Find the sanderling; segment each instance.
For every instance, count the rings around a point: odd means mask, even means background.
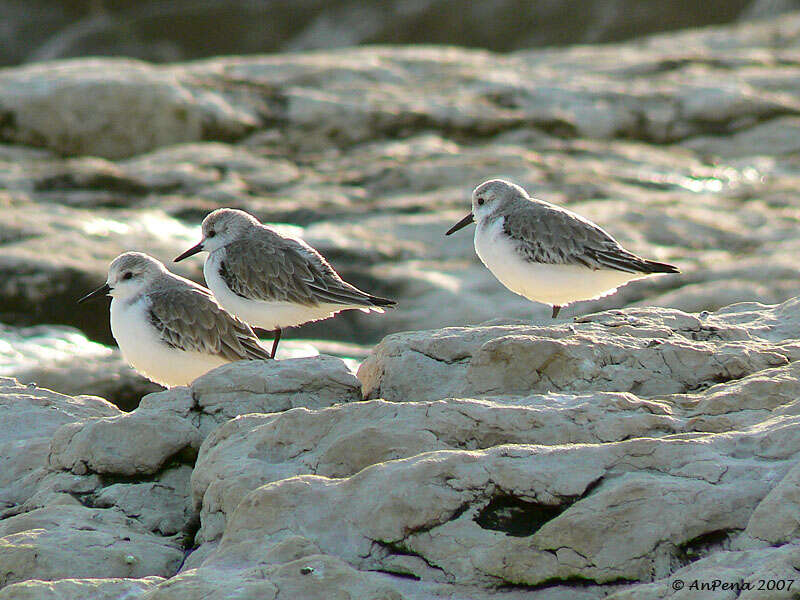
[[[144,376],[167,387],[188,384],[201,375],[222,364],[239,360],[270,359],[268,349],[261,346],[258,339],[250,327],[222,308],[207,289],[169,272],[161,262],[143,253],[129,252],[120,255],[111,263],[106,284],[82,298],[78,302],[105,295],[111,295],[110,317],[111,329],[125,360]]]
[[[472,192],[472,212],[446,232],[447,236],[477,220],[474,243],[477,255],[498,280],[510,290],[530,300],[552,305],[552,318],[556,317],[561,307],[572,302],[602,297],[633,280],[661,273],[679,273],[678,269],[672,265],[644,259],[626,250],[609,234],[597,225],[575,213],[547,202],[531,198],[522,187],[503,180],[496,179],[484,182]]]
[[[345,282],[318,252],[301,240],[282,236],[244,211],[222,208],[207,215],[202,224],[202,241],[176,258],[177,262],[202,251],[210,252],[204,264],[204,275],[207,284],[222,306],[253,326],[274,332],[273,358],[277,349],[282,329],[330,317],[338,312],[350,309],[383,312],[383,308],[395,305],[395,301],[368,294]]]

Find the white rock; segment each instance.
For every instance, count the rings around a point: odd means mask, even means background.
[[[8,508],[24,503],[34,492],[38,482],[44,475],[50,440],[56,430],[63,425],[94,417],[119,414],[119,410],[101,398],[85,397],[70,397],[32,386],[24,386],[11,379],[0,378],[0,516]]]
[[[130,476],[155,473],[171,460],[192,460],[204,437],[221,422],[238,415],[253,412],[276,412],[299,406],[317,408],[360,399],[360,384],[342,360],[325,356],[271,361],[242,361],[222,366],[198,378],[190,388],[180,387],[146,396],[135,411],[111,418],[95,419],[69,425],[57,431],[52,441],[49,462],[51,468],[70,470],[75,474],[100,473]]]
[[[779,425],[748,435],[709,435],[693,439],[645,439],[590,446],[499,446],[483,451],[441,451],[374,465],[345,480],[309,475],[285,479],[260,487],[245,497],[231,516],[217,554],[246,540],[271,546],[292,535],[304,535],[325,553],[338,556],[360,569],[393,570],[396,555],[419,557],[403,564],[401,572],[429,580],[487,586],[499,580],[514,584],[533,585],[576,577],[602,583],[666,576],[679,565],[686,547],[710,532],[743,530],[752,511],[774,483],[771,479],[791,466],[790,457],[800,451],[800,443]],[[782,458],[740,460],[731,455],[769,444]]]
[[[87,508],[82,506],[60,506],[56,505],[8,518],[0,522],[0,587],[29,579],[44,579],[122,577],[139,578],[153,575],[168,577],[175,573],[183,558],[183,551],[174,541],[151,534],[135,522],[114,511]]]
[[[161,392],[147,396],[135,411],[108,418],[92,419],[68,425],[58,430],[53,437],[48,461],[51,468],[71,470],[74,474],[83,475],[89,472],[125,475],[149,474],[157,471],[170,460],[178,457],[179,453],[199,447],[202,438],[195,422],[199,419],[193,412],[194,402],[189,388],[176,388],[167,392]]]
[[[580,319],[575,323],[546,327],[539,325],[512,325],[475,328],[453,328],[430,332],[415,332],[396,334],[385,338],[361,366],[358,374],[364,386],[364,397],[401,401],[464,396],[513,394],[555,391],[609,391],[632,392],[645,396],[687,392],[724,380],[737,379],[765,368],[787,364],[794,351],[768,342],[769,336],[745,342],[751,336],[732,322],[734,313],[728,312],[720,319],[703,323],[695,317],[681,312],[655,309],[638,309],[627,313],[605,313]],[[800,304],[791,300],[786,305],[762,312],[791,318],[792,327],[796,327]]]
[[[92,499],[92,505],[96,507],[115,507],[140,523],[147,529],[165,536],[169,536],[182,532],[193,516],[189,483],[192,470],[188,465],[180,465],[161,472],[150,481],[138,483],[113,483],[102,488]]]
[[[342,405],[316,411],[297,409],[278,414],[241,416],[222,425],[204,441],[192,478],[194,503],[201,512],[202,528],[197,539],[201,541],[213,540],[222,534],[226,520],[248,492],[264,484],[303,474],[314,474],[337,478],[350,476],[370,465],[435,450],[450,449],[480,449],[502,444],[533,444],[602,443],[647,435],[658,436],[683,429],[684,420],[672,414],[674,409],[667,403],[645,401],[628,394],[599,393],[591,395],[564,395],[532,396],[500,402],[469,400],[454,400],[397,404],[380,400]]]
[[[213,416],[218,422],[251,412],[279,412],[300,406],[308,408],[320,408],[339,403],[360,400],[360,383],[341,359],[322,355],[316,357],[273,361],[252,361],[225,365],[197,379],[190,387],[201,413]]]
[[[231,105],[219,94],[209,91],[192,90],[181,84],[169,70],[126,59],[89,59],[31,65],[20,69],[4,71],[0,77],[0,108],[15,117],[13,133],[4,136],[18,143],[50,147],[62,153],[96,155],[117,158],[172,143],[199,140],[208,128],[217,128],[233,136],[242,135],[259,121],[254,115]],[[87,104],[87,98],[93,98],[94,102]]]
[[[140,598],[147,592],[164,580],[160,577],[152,576],[138,579],[124,578],[113,579],[109,578],[87,579],[64,579],[53,581],[31,580],[7,586],[0,591],[0,600],[78,600],[136,600]]]

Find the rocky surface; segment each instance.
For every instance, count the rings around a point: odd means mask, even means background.
[[[87,418],[113,415],[119,412],[114,406],[99,398],[66,396],[31,386],[24,386],[12,379],[0,378],[0,493],[0,515],[13,514],[13,507],[22,504],[32,493],[44,473],[43,469],[49,450],[50,440],[57,429],[64,424],[81,421]]]
[[[156,586],[163,578],[152,576],[146,578],[134,579],[130,578],[108,579],[65,579],[53,581],[31,580],[6,587],[0,590],[0,599],[5,600],[112,600],[128,599],[132,600],[140,597],[148,590]]]
[[[204,437],[217,425],[243,413],[281,411],[299,405],[315,408],[361,400],[360,383],[340,359],[321,356],[313,358],[247,362],[224,366],[198,379],[191,388],[179,388],[149,395],[134,412],[124,413],[100,398],[85,397],[72,398],[7,380],[0,392],[0,407],[6,406],[5,433],[0,429],[0,455],[5,466],[0,484],[0,587],[30,579],[169,577],[175,573],[184,560],[184,551],[191,543],[198,518],[191,501],[190,478],[197,451]],[[113,594],[140,593],[154,584],[126,586],[115,580],[108,583]],[[76,581],[76,593],[89,593],[96,588]],[[25,583],[18,594],[44,592]]]
[[[8,383],[2,395],[18,399],[23,389],[46,416],[11,425],[43,445],[38,436],[48,432],[49,446],[21,462],[18,453],[8,456],[31,472],[6,500],[5,517],[0,522],[0,598],[52,597],[63,589],[141,599],[223,598],[236,588],[241,598],[330,598],[332,593],[368,598],[690,598],[690,591],[675,590],[673,580],[790,581],[800,568],[800,517],[797,510],[800,449],[800,299],[773,306],[744,303],[697,315],[661,308],[611,310],[560,325],[514,322],[390,335],[362,363],[357,380],[342,361],[328,356],[226,365],[198,379],[192,386],[148,395],[134,412],[124,413],[97,398],[75,399]],[[790,591],[772,589],[767,597],[745,589],[741,597],[792,598]],[[80,405],[66,418],[52,408]],[[728,598],[721,590],[705,597]]]

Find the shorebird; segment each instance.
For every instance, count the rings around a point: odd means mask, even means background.
[[[106,284],[81,298],[78,303],[105,295],[111,295],[110,318],[112,332],[126,361],[148,379],[167,387],[188,384],[211,369],[226,363],[241,360],[269,359],[270,355],[248,325],[226,311],[217,303],[208,290],[186,279],[170,273],[160,261],[143,253],[130,252],[119,255],[110,265]]]
[[[175,263],[204,250],[209,253],[204,264],[204,276],[208,286],[223,307],[253,326],[274,332],[272,355],[274,359],[283,328],[327,318],[341,311],[351,309],[384,312],[384,308],[394,306],[395,301],[368,294],[344,281],[320,253],[301,240],[283,236],[244,211],[222,208],[211,212],[202,222],[202,241],[174,259]]]
[[[642,258],[626,250],[608,233],[596,224],[573,212],[544,201],[531,198],[522,187],[501,179],[493,179],[480,184],[472,193],[472,212],[447,231],[447,236],[475,222],[474,247],[479,258],[501,283],[511,291],[530,300],[551,305],[554,319],[563,306],[576,301],[593,299],[613,293],[619,287],[631,281],[653,275],[680,272],[675,266]]]

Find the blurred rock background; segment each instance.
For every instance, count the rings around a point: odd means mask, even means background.
[[[505,52],[534,47],[620,41],[655,32],[726,23],[779,14],[800,7],[798,0],[711,0],[701,3],[684,0],[666,3],[658,0],[576,0],[572,2],[508,0],[485,2],[451,2],[444,0],[389,0],[380,2],[303,0],[148,0],[3,0],[0,4],[0,36],[7,42],[0,46],[0,65],[93,55],[125,56],[158,62],[177,61],[227,54],[245,54],[307,50],[369,44],[446,44]]]

